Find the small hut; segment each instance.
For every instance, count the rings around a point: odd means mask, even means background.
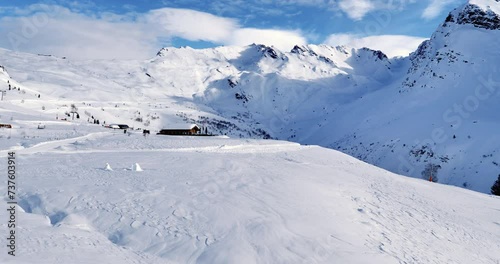
[[[194,135],[198,134],[201,130],[199,126],[195,124],[186,124],[184,125],[176,125],[169,128],[163,129],[159,131],[158,135]]]

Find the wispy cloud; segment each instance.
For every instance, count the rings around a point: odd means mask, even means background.
[[[307,43],[306,38],[302,35],[300,31],[291,31],[281,30],[265,29],[243,28],[235,31],[230,42],[231,45],[248,45],[254,43],[272,45],[279,49],[284,51],[288,51],[292,49],[294,45],[302,45]]]
[[[439,16],[448,7],[452,4],[460,2],[461,1],[455,0],[430,0],[429,4],[425,9],[422,14],[422,17],[426,19],[433,19]]]
[[[373,1],[367,0],[340,0],[339,5],[340,9],[344,11],[349,17],[355,20],[359,20],[362,19],[365,15],[371,11],[373,11],[376,7]]]
[[[0,33],[5,37],[0,39],[0,47],[33,53],[42,53],[81,59],[144,59],[152,57],[161,48],[178,38],[190,41],[200,41],[212,43],[216,45],[245,45],[253,43],[272,45],[282,50],[288,50],[297,44],[306,44],[310,39],[316,43],[325,38],[324,32],[316,34],[314,28],[303,31],[299,29],[300,25],[292,18],[283,18],[291,21],[278,27],[273,23],[254,23],[247,26],[245,16],[257,15],[258,20],[263,15],[255,10],[267,10],[265,15],[276,16],[294,10],[302,10],[304,6],[311,8],[321,8],[344,14],[354,20],[361,20],[371,12],[383,10],[401,10],[417,0],[285,0],[281,1],[263,0],[255,0],[247,2],[243,0],[217,0],[208,2],[191,0],[172,0],[168,3],[190,2],[197,10],[202,5],[207,6],[211,13],[176,7],[162,8],[139,13],[132,7],[119,13],[115,13],[94,7],[91,1],[82,2],[78,1],[65,7],[58,5],[35,4],[23,8],[15,7],[0,7]],[[372,32],[360,35],[331,35],[326,42],[330,44],[346,44],[356,47],[366,46],[382,50],[390,55],[406,55],[416,47],[422,38],[399,36],[366,36],[378,33]],[[457,0],[428,0],[432,3],[427,7],[425,17],[430,17],[445,6]],[[239,13],[246,8],[248,12],[243,15],[231,15],[232,11]],[[218,10],[225,15],[217,14],[215,10]],[[292,23],[296,28],[289,27]]]
[[[16,16],[0,18],[0,34],[6,37],[0,39],[0,46],[10,49],[29,52],[68,56],[81,59],[96,58],[108,59],[117,58],[131,59],[151,55],[157,47],[153,46],[158,35],[143,23],[136,23],[127,16],[118,16],[111,14],[101,14],[94,16],[76,13],[69,9],[60,6],[34,5],[16,13]]]
[[[217,43],[223,43],[227,41],[235,30],[239,28],[238,22],[236,20],[228,18],[220,17],[207,13],[186,9],[163,8],[163,9],[154,10],[144,15],[142,19],[145,24],[152,25],[157,25],[161,26],[160,31],[164,30],[164,34],[167,36],[174,36],[193,41],[197,41],[202,40]]]
[[[354,20],[359,20],[363,19],[366,15],[372,12],[383,10],[400,11],[404,9],[410,4],[417,2],[416,0],[340,0],[335,4],[330,4],[331,7],[339,9],[344,13],[350,18]]]
[[[75,12],[71,9],[59,6],[38,4],[30,6],[24,9],[2,10],[15,15],[0,17],[0,34],[7,37],[0,39],[0,46],[10,49],[35,53],[40,53],[71,57],[78,59],[143,59],[151,57],[164,45],[173,38],[181,38],[192,41],[207,41],[215,44],[234,45],[244,45],[254,43],[273,45],[280,49],[288,49],[297,44],[303,44],[307,42],[299,30],[262,29],[241,27],[237,20],[188,9],[168,8],[157,9],[144,13],[134,13],[118,14],[107,12],[91,14]]]
[[[299,11],[305,7],[323,9],[345,14],[350,18],[354,20],[362,20],[368,13],[380,10],[402,10],[410,4],[417,2],[417,0],[281,0],[277,1],[271,0],[220,0],[206,1],[176,0],[164,0],[163,3],[168,6],[181,7],[188,4],[202,10],[208,10],[222,16],[225,15],[231,15],[256,14],[268,16],[282,16]]]
[[[362,37],[351,34],[335,34],[329,36],[324,43],[334,46],[344,45],[349,47],[358,48],[367,47],[376,50],[380,50],[390,57],[403,56],[408,56],[411,52],[415,51],[420,44],[425,40],[425,38],[401,35],[383,35]]]

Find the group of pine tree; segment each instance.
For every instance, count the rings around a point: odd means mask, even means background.
[[[439,169],[441,169],[441,166],[430,163],[425,166],[425,167],[421,174],[423,179],[428,180],[432,182],[438,182],[438,177],[437,177]],[[494,184],[491,188],[491,194],[498,196],[500,196],[500,176],[499,174],[498,178]]]
[[[500,196],[500,176],[499,174],[498,178],[494,184],[491,188],[491,194],[495,195]]]

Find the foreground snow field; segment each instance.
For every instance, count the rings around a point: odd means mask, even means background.
[[[38,137],[23,139],[24,143],[15,147],[18,157],[19,192],[17,256],[13,258],[2,251],[0,263],[292,263],[500,263],[500,198],[470,191],[396,175],[362,162],[333,150],[278,141],[247,140],[216,137],[177,137],[115,133],[96,126],[74,125],[68,135],[67,126],[53,124],[44,130],[35,130]],[[3,143],[0,159],[5,160],[9,143]],[[7,226],[4,220],[0,226],[0,234],[6,234]],[[136,162],[144,170],[140,172],[131,169]],[[23,141],[10,134],[8,142]],[[1,210],[0,219],[7,219],[6,210]],[[5,183],[0,186],[2,195],[6,192]],[[108,162],[113,171],[104,170]]]

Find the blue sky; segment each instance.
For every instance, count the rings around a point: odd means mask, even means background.
[[[286,0],[279,1],[265,0],[218,0],[210,1],[188,0],[136,0],[84,1],[50,0],[44,1],[18,0],[0,3],[0,32],[4,37],[0,42],[0,47],[25,52],[51,54],[82,59],[145,59],[153,56],[158,49],[164,46],[190,46],[196,48],[203,48],[224,45],[247,45],[253,43],[273,45],[282,50],[287,50],[297,44],[317,44],[346,45],[356,47],[366,46],[384,51],[391,56],[404,55],[415,49],[420,42],[429,37],[452,9],[462,4],[465,0]]]

